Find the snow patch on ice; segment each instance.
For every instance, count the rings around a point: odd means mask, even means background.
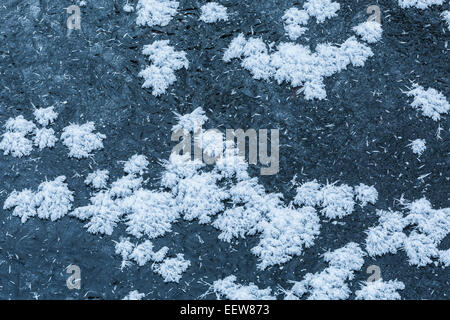
[[[73,157],[78,159],[90,157],[92,151],[103,149],[103,143],[102,141],[107,137],[103,134],[99,133],[94,133],[95,129],[95,126],[94,122],[88,122],[82,125],[72,124],[64,128],[61,137],[62,142],[65,146],[69,148],[69,157]]]
[[[215,280],[211,288],[216,295],[218,300],[224,298],[230,300],[274,300],[275,298],[272,294],[271,290],[269,287],[265,289],[259,289],[255,284],[251,283],[246,286],[235,282],[238,280],[234,274],[223,279]]]
[[[200,20],[206,23],[214,23],[221,20],[224,21],[228,21],[228,19],[227,8],[215,2],[210,2],[200,7],[201,13]]]
[[[165,0],[139,0],[139,1],[136,7],[137,13],[137,24],[141,26],[147,26],[151,27],[156,26],[167,26],[177,12],[179,6],[179,2],[175,1]]]
[[[414,98],[411,106],[416,109],[421,110],[423,115],[431,118],[435,121],[440,120],[441,116],[443,116],[450,111],[450,105],[444,95],[436,90],[437,89],[430,88],[426,90],[421,86],[417,84],[414,84],[413,89],[407,92],[407,95]]]

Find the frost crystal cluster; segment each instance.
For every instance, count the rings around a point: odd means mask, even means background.
[[[139,1],[136,7],[137,15],[137,24],[141,26],[147,26],[151,27],[156,26],[167,26],[177,12],[179,6],[179,2],[175,1],[165,0],[139,0]]]
[[[271,290],[269,287],[265,289],[259,289],[255,284],[251,283],[247,286],[236,283],[236,276],[229,276],[223,279],[214,281],[214,282],[211,288],[213,292],[217,295],[217,299],[224,298],[230,300],[273,300],[276,298],[272,294]]]
[[[414,98],[411,106],[416,109],[421,110],[423,115],[431,118],[435,121],[439,121],[442,116],[449,112],[450,106],[446,98],[443,94],[432,88],[425,90],[421,85],[415,84],[412,90],[408,91],[407,95]]]
[[[173,47],[169,45],[169,40],[160,40],[148,45],[144,46],[143,54],[147,56],[149,60],[152,64],[140,72],[139,76],[144,78],[143,88],[152,88],[152,93],[154,96],[158,96],[166,92],[169,86],[176,81],[175,71],[179,70],[183,68],[187,69],[189,65],[185,51],[176,51]]]
[[[361,37],[361,39],[367,42],[368,43],[374,43],[379,41],[382,37],[382,29],[381,24],[375,21],[368,21],[363,23],[362,23],[357,26],[353,28],[357,35]]]
[[[107,137],[103,134],[99,133],[94,133],[95,129],[95,126],[94,122],[88,122],[82,125],[72,124],[64,128],[61,137],[62,142],[65,146],[69,148],[69,157],[73,157],[78,159],[90,157],[92,151],[103,149],[103,143],[102,141]]]
[[[209,2],[201,7],[201,13],[200,20],[206,23],[214,23],[221,20],[224,21],[228,21],[227,8],[215,2]]]
[[[434,5],[442,5],[444,2],[444,0],[398,0],[399,5],[403,8],[406,8],[415,7],[419,9],[426,9],[431,6]]]
[[[405,286],[404,283],[396,280],[390,280],[386,282],[381,279],[376,281],[370,282],[365,282],[361,287],[361,289],[355,292],[357,300],[400,300],[401,298],[400,294],[396,291],[400,290],[404,290]]]

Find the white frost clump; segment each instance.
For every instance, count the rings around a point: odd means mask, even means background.
[[[142,155],[133,155],[129,160],[125,162],[124,171],[125,172],[129,174],[137,174],[142,175],[149,164],[149,163],[146,156]]]
[[[421,86],[415,83],[413,89],[406,93],[408,96],[412,96],[415,98],[411,104],[412,108],[419,109],[422,111],[423,115],[431,118],[435,121],[440,120],[441,115],[445,115],[450,109],[450,105],[444,95],[436,90],[432,88],[426,90]]]
[[[416,155],[421,156],[426,149],[426,141],[423,139],[417,139],[413,141],[412,141],[410,145],[409,145],[411,148],[413,153],[418,154]]]
[[[294,7],[289,9],[285,13],[282,18],[284,23],[284,27],[286,32],[290,39],[294,41],[298,39],[302,35],[306,32],[307,28],[302,26],[307,24],[309,19],[309,15],[306,11],[298,9]]]
[[[411,202],[406,206],[409,211],[408,215],[404,216],[400,213],[392,212],[378,211],[379,219],[379,225],[371,228],[367,231],[368,236],[366,240],[366,249],[369,255],[373,257],[388,253],[395,254],[399,248],[405,251],[409,259],[409,264],[422,267],[432,263],[434,259],[440,258],[440,252],[437,248],[441,242],[450,232],[450,208],[438,209],[433,209],[430,202],[424,198]],[[408,236],[402,231],[407,227],[412,227],[413,231]]]
[[[105,134],[97,133],[92,133],[95,131],[95,127],[94,122],[88,122],[82,125],[74,124],[68,126],[64,128],[61,137],[63,144],[70,149],[69,157],[73,157],[79,159],[89,157],[91,152],[95,150],[103,149],[103,144],[102,140],[106,138]]]
[[[49,128],[41,128],[35,130],[35,136],[33,137],[34,145],[38,147],[41,150],[47,147],[51,148],[54,147],[58,139],[55,135],[55,133],[53,129]]]
[[[123,7],[124,12],[125,12],[129,13],[134,11],[134,7],[128,3],[126,3]]]
[[[352,29],[356,32],[357,36],[358,35],[365,41],[369,43],[374,43],[379,41],[382,37],[382,28],[381,24],[375,21],[369,21],[362,23]]]
[[[4,155],[8,155],[10,154],[15,157],[19,157],[26,156],[30,155],[33,147],[33,142],[26,137],[36,129],[36,128],[33,122],[24,119],[21,115],[15,118],[11,118],[6,122],[5,126],[6,132],[2,136],[2,140],[0,143],[0,149],[4,151]]]
[[[139,1],[136,7],[137,13],[137,24],[141,26],[147,26],[151,27],[156,26],[167,26],[177,12],[179,6],[179,2],[175,1],[165,0],[139,0]]]
[[[166,247],[162,247],[158,252],[154,252],[153,247],[154,249],[152,241],[147,240],[138,245],[134,245],[129,238],[121,238],[120,242],[116,242],[115,249],[115,253],[122,257],[122,267],[128,266],[130,264],[129,260],[133,260],[140,266],[145,265],[148,261],[158,262],[162,262],[170,248]]]
[[[46,126],[54,122],[58,116],[58,114],[54,111],[54,107],[47,107],[49,108],[45,108],[35,109],[34,114],[36,120],[40,125],[45,126]]]
[[[69,190],[67,185],[65,182],[66,176],[60,176],[52,181],[47,181],[40,184],[36,192],[26,189],[20,192],[14,191],[12,193],[6,200],[3,207],[5,210],[14,208],[13,215],[20,217],[22,222],[25,223],[30,217],[37,216],[42,219],[50,219],[54,221],[66,215],[71,210],[73,199],[73,192]]]
[[[439,260],[443,266],[448,267],[450,267],[450,249],[445,250],[439,251]]]
[[[269,212],[267,221],[263,221],[258,225],[258,229],[262,230],[260,241],[257,246],[251,249],[251,252],[259,257],[260,262],[257,269],[264,270],[270,266],[284,263],[292,259],[293,256],[297,256],[302,254],[304,248],[308,248],[312,246],[316,237],[318,236],[320,229],[320,221],[315,209],[311,207],[304,207],[296,210],[288,208],[277,208]]]
[[[366,206],[368,203],[375,204],[378,199],[378,193],[375,187],[366,185],[361,183],[361,184],[355,187],[354,189],[355,191],[356,199],[360,202],[362,207]]]
[[[260,38],[251,38],[247,41],[241,33],[231,43],[224,55],[223,60],[228,62],[236,58],[242,58],[241,65],[251,73],[253,78],[267,80],[274,78],[280,85],[284,82],[288,83],[295,88],[301,87],[297,92],[303,92],[307,100],[317,99],[321,100],[326,98],[326,93],[324,79],[347,68],[347,66],[351,64],[356,67],[361,67],[369,57],[373,56],[372,50],[364,44],[357,41],[355,37],[351,37],[339,46],[335,46],[328,44],[319,44],[316,48],[316,52],[311,52],[310,48],[299,44],[291,43],[281,43],[274,52],[270,53],[267,45]]]
[[[154,267],[154,272],[158,273],[164,278],[164,282],[174,282],[178,283],[182,276],[182,273],[186,271],[192,263],[189,261],[184,259],[184,254],[177,254],[176,258],[169,258],[165,260],[160,264]]]
[[[315,274],[307,273],[303,280],[295,283],[291,290],[287,292],[286,299],[298,299],[308,294],[307,300],[343,300],[348,298],[351,292],[346,281],[354,279],[354,271],[360,270],[364,263],[364,258],[365,254],[361,249],[357,243],[348,243],[347,245],[332,252],[328,252],[324,254],[324,259],[330,266],[321,272]]]
[[[316,17],[318,23],[321,23],[325,21],[325,19],[331,18],[337,16],[337,12],[340,8],[340,4],[336,2],[332,2],[332,0],[307,0],[303,7],[311,17],[312,16]]]
[[[365,282],[361,287],[361,289],[355,292],[356,296],[356,300],[400,300],[401,297],[397,290],[404,290],[405,286],[403,282],[395,280],[390,280],[386,282],[381,279],[373,282]]]
[[[109,178],[109,171],[107,170],[97,170],[94,172],[90,173],[84,181],[86,185],[91,185],[93,188],[98,189],[103,189],[107,187],[107,182]]]
[[[214,23],[220,20],[226,21],[228,20],[227,9],[227,8],[215,2],[211,2],[206,4],[201,7],[201,13],[200,20],[206,23]]]
[[[380,256],[388,253],[395,254],[402,246],[406,236],[403,231],[407,224],[401,213],[395,212],[378,210],[377,213],[379,217],[379,225],[368,229],[366,243],[366,250],[370,257]]]
[[[441,15],[446,22],[447,24],[448,29],[450,30],[450,10],[445,10],[447,11],[443,11]]]
[[[215,280],[211,288],[216,295],[218,299],[224,298],[230,300],[273,300],[276,298],[272,294],[271,290],[269,287],[265,289],[259,289],[255,284],[251,283],[247,286],[242,285],[236,283],[236,276],[232,275],[220,280]]]
[[[303,183],[302,185],[297,188],[297,194],[293,202],[298,205],[314,206],[318,206],[321,202],[321,197],[320,190],[323,186],[315,180]]]
[[[335,184],[328,184],[322,188],[321,193],[321,204],[322,208],[321,213],[330,219],[342,218],[345,216],[349,215],[353,212],[355,204],[353,197],[353,188],[345,184],[338,186],[333,185]]]
[[[444,2],[444,0],[398,0],[399,5],[403,8],[406,8],[415,7],[419,9],[426,9],[430,6],[435,5],[442,5]]]
[[[136,290],[130,292],[128,292],[130,293],[121,300],[142,300],[145,296],[145,294],[144,293],[140,293]]]
[[[193,112],[188,114],[182,115],[175,113],[178,123],[172,127],[172,131],[175,132],[179,130],[185,130],[189,132],[197,132],[208,119],[204,111],[201,107],[197,107]]]
[[[179,70],[183,68],[188,68],[189,64],[184,51],[175,51],[173,47],[169,45],[169,40],[160,40],[148,45],[144,45],[143,54],[148,56],[149,61],[153,63],[145,69],[139,72],[139,76],[144,78],[143,88],[153,88],[152,92],[154,96],[158,96],[166,92],[167,88],[176,81],[175,71]]]

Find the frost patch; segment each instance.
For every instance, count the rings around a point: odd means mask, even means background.
[[[411,148],[413,153],[419,155],[417,156],[421,156],[426,149],[426,141],[423,139],[417,139],[413,141],[409,145]]]
[[[294,7],[287,10],[283,16],[282,19],[284,23],[284,27],[286,32],[290,39],[294,41],[298,39],[302,35],[306,32],[307,28],[302,26],[307,25],[309,18],[308,13],[304,10],[300,10]]]
[[[85,180],[86,181],[84,181],[86,185],[89,185],[96,189],[103,189],[107,187],[107,182],[109,179],[109,171],[107,170],[97,170],[94,172],[89,174]]]
[[[49,128],[39,128],[41,129],[36,129],[34,138],[33,139],[34,145],[38,147],[41,150],[47,147],[51,148],[54,147],[58,139],[55,135],[55,133],[53,129]]]
[[[36,216],[41,219],[50,219],[53,221],[57,220],[64,216],[71,210],[73,199],[73,192],[69,190],[67,185],[65,182],[66,176],[60,176],[52,181],[47,181],[40,184],[37,191],[33,193],[30,189],[25,189],[20,192],[14,190],[5,201],[3,209],[13,209],[13,215],[21,218],[21,222],[24,223],[31,217]]]
[[[303,6],[307,13],[311,16],[316,17],[317,23],[323,23],[327,19],[337,16],[337,12],[340,8],[340,4],[331,0],[307,0]]]
[[[228,16],[226,7],[223,6],[215,2],[211,2],[204,5],[200,8],[201,12],[200,20],[206,23],[214,23],[221,20],[224,21],[228,21]]]
[[[33,142],[26,137],[36,129],[36,128],[33,122],[24,119],[24,117],[20,115],[19,117],[13,118],[8,119],[5,125],[6,132],[2,136],[2,140],[0,143],[0,149],[4,151],[4,155],[8,155],[11,154],[12,156],[21,158],[21,157],[30,155],[33,148]]]
[[[353,29],[357,35],[361,37],[361,39],[367,42],[368,43],[374,43],[379,41],[382,37],[382,29],[381,24],[375,21],[368,21],[363,23],[362,23],[355,27]]]
[[[161,275],[164,279],[164,282],[174,282],[178,283],[182,276],[182,273],[186,271],[190,267],[191,263],[190,261],[184,259],[184,254],[177,254],[176,258],[169,258],[165,260],[160,264],[154,267],[154,272]]]
[[[94,133],[95,129],[94,122],[88,122],[82,125],[74,124],[68,126],[64,128],[61,136],[62,142],[65,146],[69,148],[69,157],[73,157],[78,159],[90,157],[92,151],[103,149],[103,143],[102,141],[107,137],[103,134],[99,133]]]
[[[271,290],[269,287],[265,289],[259,289],[255,284],[251,283],[247,286],[240,284],[236,283],[237,277],[233,275],[227,277],[223,279],[214,281],[211,289],[216,295],[218,300],[224,298],[230,300],[275,300],[275,298],[272,294]]]
[[[431,6],[434,5],[442,5],[444,2],[444,0],[398,0],[399,5],[403,8],[406,8],[415,7],[419,9],[426,9]]]
[[[432,88],[426,90],[421,86],[415,83],[413,89],[407,92],[407,95],[415,98],[411,104],[412,107],[416,109],[421,110],[423,115],[431,118],[435,121],[439,121],[442,116],[449,112],[450,106],[446,98],[443,94]]]
[[[448,29],[450,30],[450,11],[448,10],[444,11],[443,11],[441,15],[444,20],[445,21],[446,21]]]
[[[149,61],[153,63],[145,69],[140,71],[138,75],[144,78],[143,88],[153,88],[152,93],[154,96],[158,96],[166,92],[167,88],[176,81],[175,71],[179,70],[183,68],[187,69],[189,65],[185,51],[175,51],[173,47],[169,45],[169,40],[160,40],[148,45],[144,45],[143,54],[148,56]]]
[[[390,280],[386,282],[381,279],[373,282],[365,282],[361,287],[361,289],[355,292],[356,296],[356,300],[400,300],[401,298],[400,294],[396,291],[400,290],[404,290],[405,286],[403,282],[395,280]]]
[[[316,51],[312,52],[308,47],[293,43],[281,43],[274,52],[270,52],[266,44],[260,38],[251,38],[247,41],[241,33],[231,43],[224,55],[223,60],[228,63],[233,59],[240,58],[242,67],[250,71],[254,79],[259,79],[268,80],[274,78],[280,85],[284,82],[288,83],[295,88],[301,87],[297,92],[303,92],[307,100],[317,99],[322,100],[326,98],[324,79],[347,68],[350,64],[356,67],[361,67],[369,57],[373,56],[372,50],[367,46],[357,41],[355,37],[348,38],[341,46],[333,46],[329,44],[320,44],[316,47]]]
[[[291,300],[299,299],[306,295],[308,300],[346,300],[350,295],[350,289],[346,281],[354,279],[354,272],[360,270],[364,263],[364,258],[365,254],[361,249],[357,243],[348,243],[347,245],[332,252],[328,252],[324,254],[324,259],[330,266],[321,272],[313,274],[310,273],[306,274],[303,280],[299,282],[295,282],[293,287],[287,293],[285,298]]]
[[[129,293],[129,294],[125,296],[122,300],[142,300],[145,296],[145,294],[143,293],[139,293],[139,291],[135,290],[130,292]]]
[[[177,12],[179,6],[179,2],[175,1],[165,0],[139,0],[139,1],[136,7],[137,13],[137,25],[153,27],[154,26],[167,26]]]
[[[35,109],[34,114],[36,120],[40,125],[45,126],[46,126],[52,123],[57,119],[58,115],[54,110],[54,107],[47,107],[49,108],[45,108]]]

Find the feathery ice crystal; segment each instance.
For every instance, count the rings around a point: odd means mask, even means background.
[[[2,140],[0,143],[0,149],[4,151],[4,155],[8,155],[10,154],[15,157],[19,157],[26,156],[30,155],[33,147],[33,142],[26,137],[30,134],[35,131],[36,127],[33,122],[24,119],[24,117],[20,115],[15,118],[11,118],[6,122],[5,126],[6,132],[2,136]]]
[[[422,111],[423,115],[431,118],[435,121],[440,120],[440,117],[448,113],[450,109],[450,105],[444,95],[436,90],[432,88],[426,90],[421,86],[417,84],[414,84],[413,89],[407,92],[407,95],[415,98],[411,104],[412,108],[418,109]]]
[[[58,116],[58,114],[54,111],[54,107],[47,107],[49,108],[45,108],[35,109],[34,113],[36,121],[42,126],[46,126],[54,122]]]
[[[128,292],[130,293],[121,300],[142,300],[145,296],[145,294],[143,293],[139,293],[139,291],[135,290],[130,292]]]
[[[368,43],[374,43],[379,41],[382,37],[382,29],[381,24],[375,21],[369,21],[362,23],[352,29],[356,32],[356,34],[360,36],[362,40],[366,41]]]
[[[82,125],[72,124],[64,128],[61,137],[63,144],[69,148],[69,157],[73,157],[78,159],[85,158],[89,157],[91,152],[95,150],[103,149],[103,144],[102,140],[106,138],[105,134],[97,133],[92,133],[95,131],[95,127],[94,122],[88,122]]]
[[[348,298],[350,294],[350,289],[345,281],[354,279],[354,272],[359,270],[363,267],[365,254],[361,249],[357,243],[348,243],[347,245],[332,252],[328,252],[324,254],[324,259],[330,266],[321,272],[315,274],[307,273],[301,282],[295,282],[291,290],[287,292],[286,299],[295,300],[300,298],[308,294],[307,300],[343,300]]]
[[[177,12],[179,6],[179,2],[175,1],[165,0],[139,0],[139,1],[136,7],[137,13],[137,24],[141,26],[147,26],[151,27],[156,26],[167,26]]]
[[[92,173],[90,173],[84,181],[86,185],[91,185],[93,188],[98,189],[103,189],[107,187],[107,182],[109,178],[109,171],[107,170],[97,170]]]
[[[190,261],[184,259],[184,254],[177,254],[176,258],[169,258],[165,260],[160,264],[154,267],[154,271],[159,274],[164,278],[164,282],[174,282],[178,283],[181,278],[182,273],[186,271],[190,267],[191,263]]]
[[[444,2],[444,0],[398,0],[399,5],[403,8],[406,8],[415,7],[419,9],[426,9],[431,6],[434,5],[442,5]]]
[[[450,10],[445,10],[447,11],[443,11],[441,15],[444,20],[446,21],[448,29],[450,30]]]
[[[166,92],[167,88],[176,81],[175,71],[179,70],[183,68],[187,69],[189,67],[189,63],[186,57],[186,53],[183,51],[177,51],[171,46],[169,46],[169,40],[161,40],[153,42],[151,45],[144,45],[143,54],[148,56],[149,61],[153,63],[152,64],[139,72],[139,76],[144,78],[143,88],[152,88],[152,93],[154,96],[158,96]]]
[[[41,219],[50,219],[54,221],[66,215],[71,210],[73,199],[73,192],[69,190],[67,185],[65,182],[66,176],[60,176],[52,181],[46,181],[40,184],[37,191],[33,193],[30,189],[25,189],[20,192],[14,190],[5,201],[3,209],[13,209],[13,215],[20,217],[23,224],[31,217],[37,216]]]
[[[220,280],[215,280],[211,288],[216,295],[218,299],[224,298],[230,300],[273,300],[276,298],[272,294],[271,290],[269,287],[265,289],[259,289],[255,284],[251,283],[247,286],[236,283],[237,277],[233,275]]]
[[[319,44],[316,48],[316,52],[312,52],[308,47],[299,44],[291,43],[283,43],[279,44],[276,51],[270,53],[267,45],[259,38],[251,38],[247,41],[241,33],[231,43],[225,52],[223,59],[226,63],[237,58],[242,59],[241,63],[242,67],[250,71],[254,79],[268,80],[273,78],[280,84],[287,82],[293,87],[302,87],[297,92],[303,92],[307,100],[317,99],[321,100],[326,98],[326,94],[324,82],[324,78],[344,70],[351,64],[356,67],[361,67],[369,57],[373,56],[372,50],[364,44],[357,41],[355,37],[351,37],[338,47],[327,44]]]
[[[411,148],[413,153],[418,154],[416,155],[421,156],[426,149],[426,141],[423,139],[417,139],[413,141],[412,141],[410,145],[409,145]]]
[[[201,13],[200,20],[206,23],[214,23],[221,20],[224,21],[228,21],[227,8],[215,2],[209,2],[201,7]]]
[[[296,40],[307,31],[307,28],[303,26],[308,23],[309,17],[308,13],[304,10],[300,10],[294,7],[289,9],[285,12],[282,18],[284,23],[284,27],[287,34],[292,41]]]
[[[307,0],[303,6],[306,11],[310,16],[315,17],[318,23],[322,23],[327,19],[337,16],[337,12],[340,8],[340,4],[331,0]]]
[[[358,300],[400,300],[401,297],[397,290],[404,290],[405,286],[404,283],[396,280],[390,280],[386,282],[381,279],[376,281],[363,283],[360,290],[355,291],[357,301]]]

